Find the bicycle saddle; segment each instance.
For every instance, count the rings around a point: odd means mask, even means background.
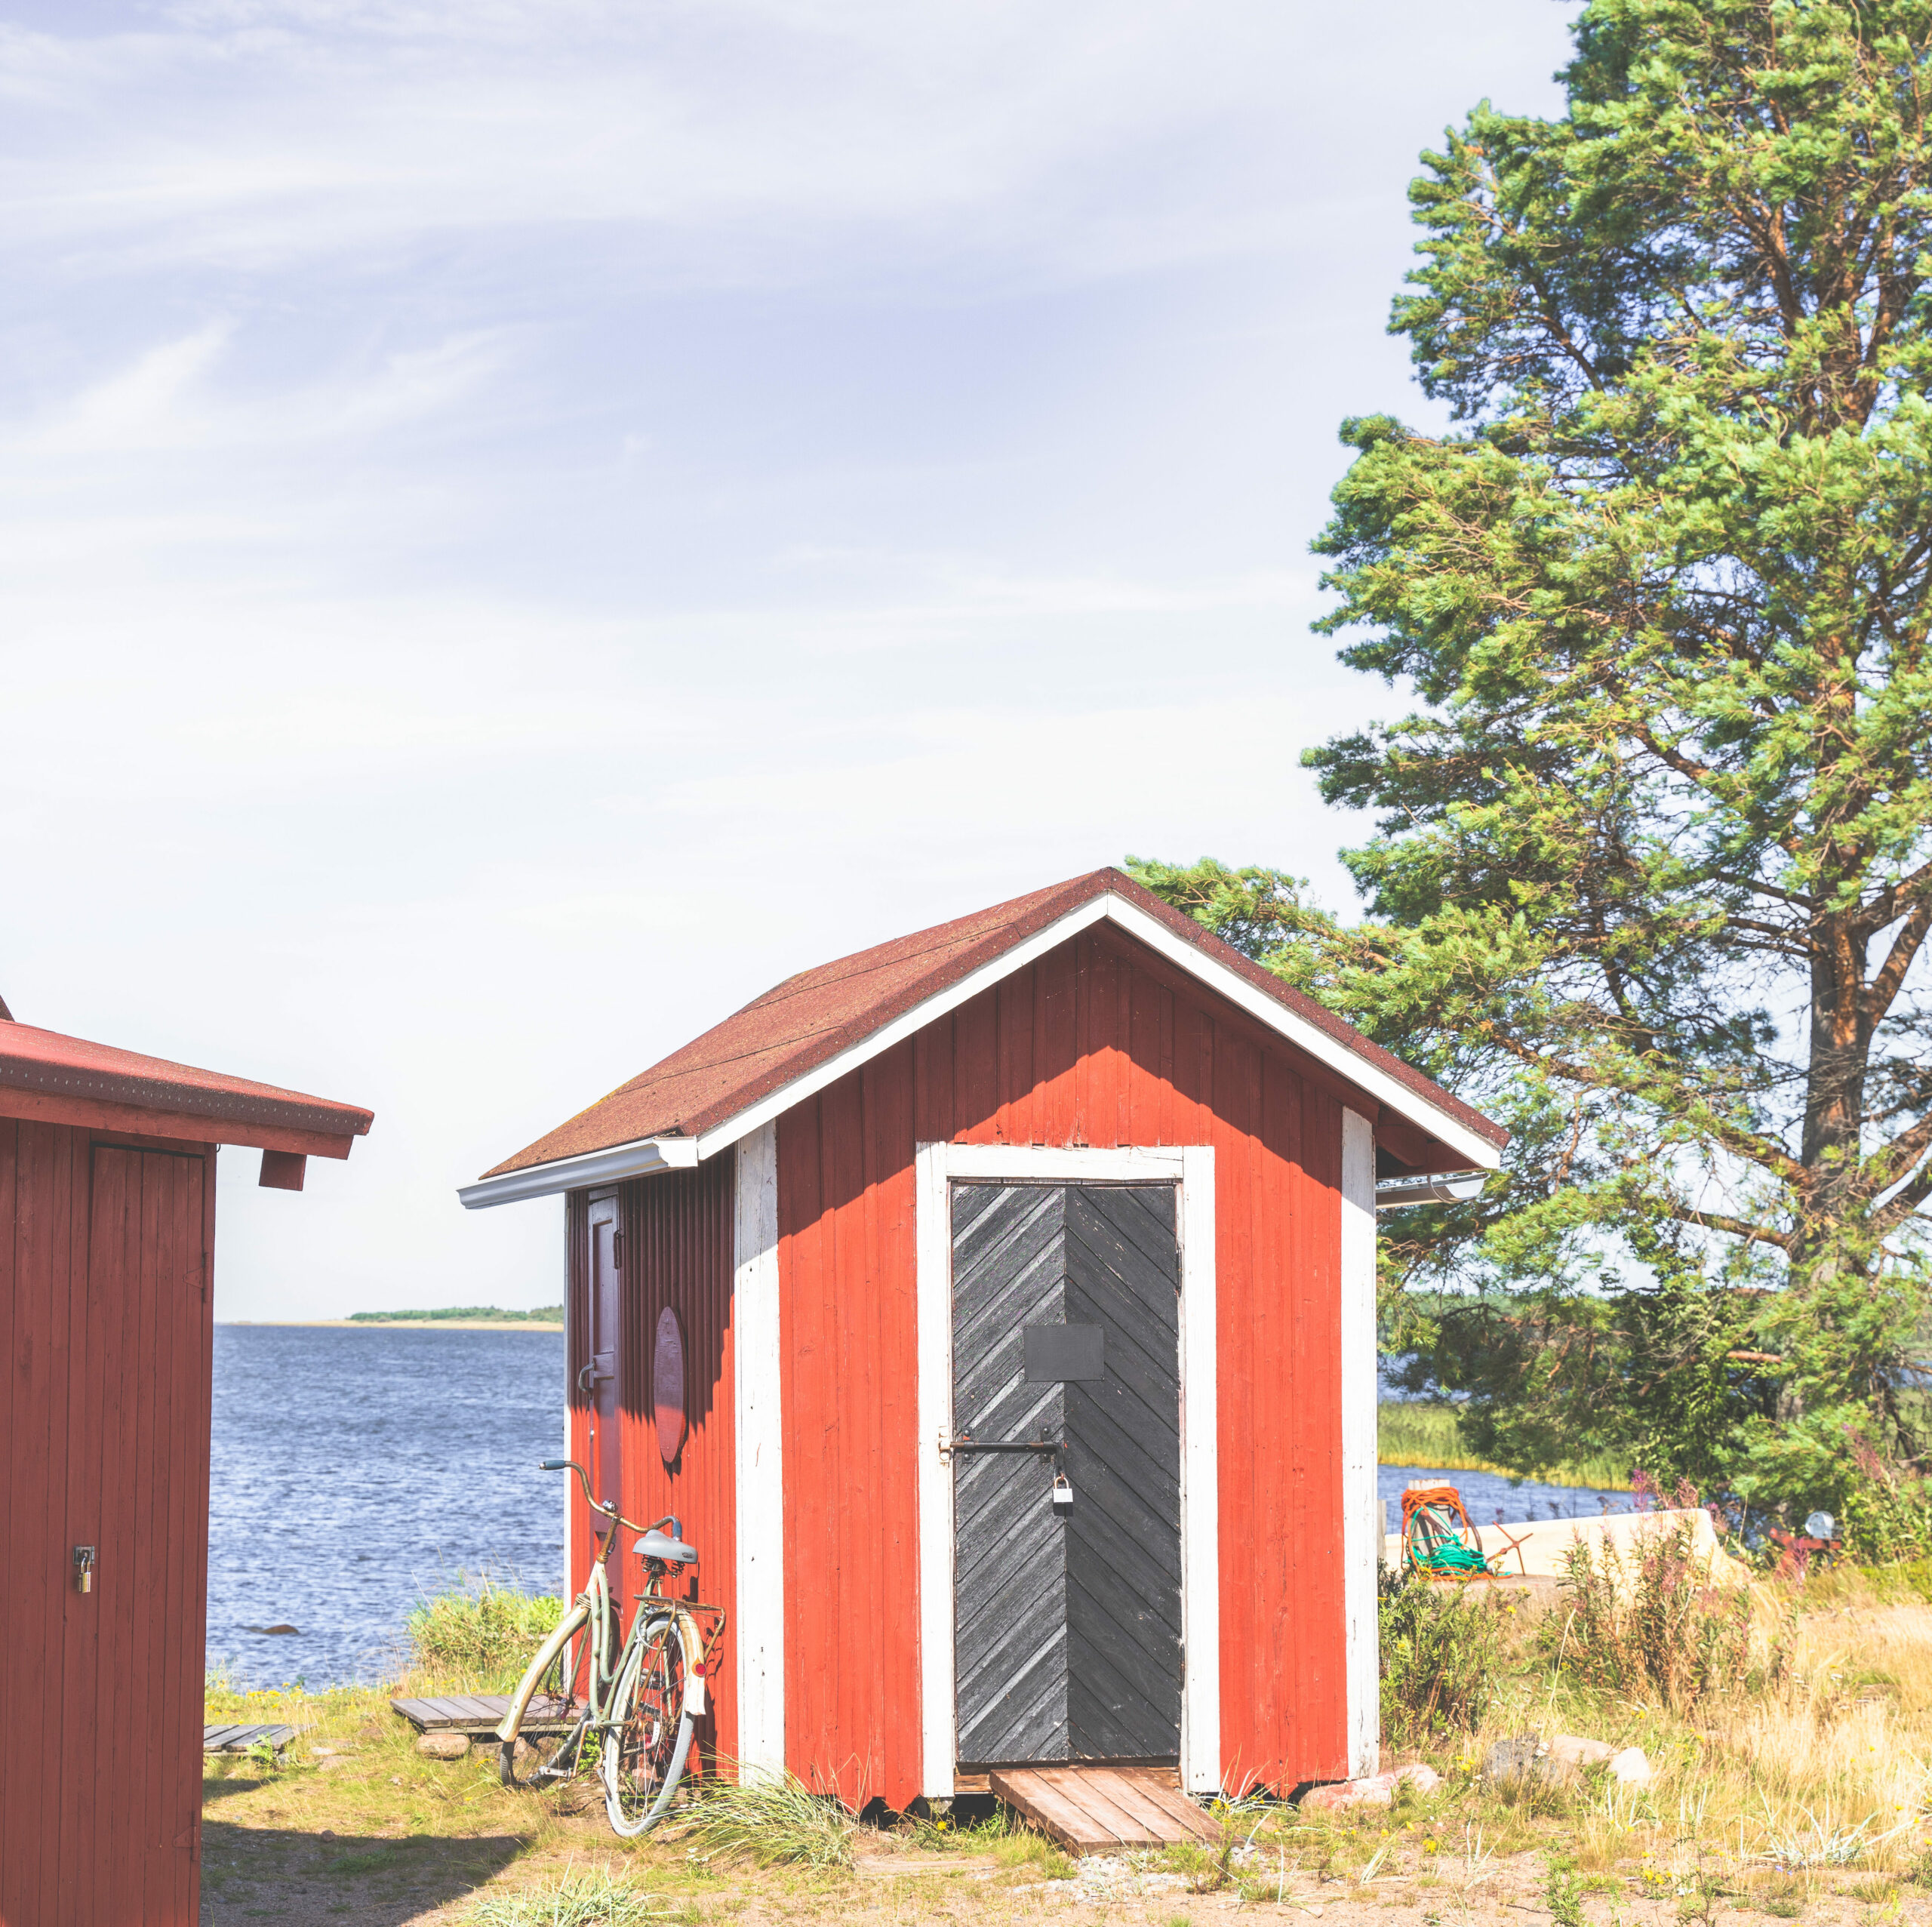
[[[673,1538],[655,1527],[635,1543],[634,1551],[645,1559],[694,1566],[699,1562],[697,1550],[680,1538]]]

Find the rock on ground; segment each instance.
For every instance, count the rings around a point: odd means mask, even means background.
[[[1497,1741],[1487,1751],[1481,1768],[1482,1778],[1491,1781],[1524,1779],[1553,1781],[1572,1778],[1580,1768],[1604,1766],[1612,1778],[1626,1784],[1648,1785],[1653,1776],[1649,1761],[1640,1747],[1632,1747],[1618,1750],[1605,1741],[1574,1735],[1558,1735],[1546,1741],[1531,1735]]]
[[[426,1756],[442,1760],[451,1760],[463,1757],[470,1750],[470,1741],[467,1736],[457,1732],[434,1732],[423,1734],[416,1742],[416,1751]]]
[[[1407,1784],[1420,1794],[1430,1792],[1440,1784],[1440,1776],[1425,1765],[1411,1764],[1393,1771],[1363,1778],[1317,1787],[1304,1796],[1300,1805],[1306,1810],[1337,1809],[1360,1805],[1392,1805],[1397,1787]]]

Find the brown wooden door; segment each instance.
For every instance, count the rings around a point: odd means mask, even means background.
[[[615,1197],[593,1200],[589,1208],[591,1334],[587,1373],[591,1396],[593,1437],[589,1476],[598,1501],[621,1507],[621,1321],[618,1205]],[[623,1571],[620,1560],[614,1558],[608,1568],[614,1589]]]

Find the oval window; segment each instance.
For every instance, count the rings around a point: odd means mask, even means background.
[[[661,1456],[667,1466],[677,1459],[688,1430],[685,1405],[685,1357],[681,1328],[675,1311],[667,1306],[662,1310],[657,1324],[652,1379],[654,1415]]]

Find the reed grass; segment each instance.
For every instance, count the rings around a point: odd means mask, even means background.
[[[641,1923],[675,1919],[677,1913],[654,1902],[632,1884],[603,1873],[569,1875],[539,1889],[487,1898],[466,1916],[472,1927],[641,1927]]]
[[[717,1781],[683,1811],[678,1835],[700,1856],[745,1860],[761,1867],[783,1865],[826,1868],[851,1867],[857,1826],[849,1812],[835,1799],[814,1793],[789,1774],[782,1781]]]
[[[411,1663],[415,1669],[450,1682],[456,1691],[509,1691],[515,1686],[543,1639],[555,1629],[563,1615],[565,1603],[559,1596],[528,1595],[484,1575],[460,1577],[454,1589],[426,1598],[410,1612],[405,1624]]]
[[[1451,1405],[1417,1401],[1389,1401],[1380,1403],[1378,1412],[1378,1458],[1383,1464],[1485,1472],[1514,1479],[1527,1477],[1548,1485],[1624,1491],[1629,1486],[1629,1468],[1608,1458],[1568,1461],[1531,1470],[1504,1466],[1472,1453],[1463,1439],[1458,1414]]]

